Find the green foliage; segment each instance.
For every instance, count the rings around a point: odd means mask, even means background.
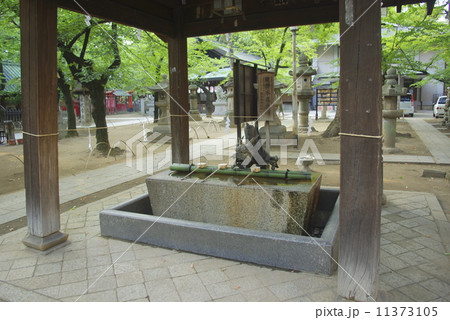
[[[400,73],[418,79],[421,74],[423,79],[414,84],[417,86],[421,86],[430,81],[437,80],[446,83],[450,83],[450,70],[444,66],[450,64],[450,52],[448,49],[450,45],[450,24],[444,19],[445,13],[445,6],[436,6],[430,16],[426,16],[426,4],[412,5],[404,7],[401,13],[395,12],[395,8],[389,8],[387,16],[383,20],[383,27],[384,31],[383,38],[383,69],[386,70],[392,65],[396,67]],[[430,56],[424,59],[424,55]],[[417,58],[422,55],[422,59]]]

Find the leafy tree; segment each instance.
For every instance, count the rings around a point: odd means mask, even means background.
[[[384,47],[383,54],[383,69],[386,70],[392,65],[396,67],[400,73],[417,79],[420,74],[421,80],[415,83],[415,86],[421,86],[430,81],[440,81],[446,83],[450,83],[450,70],[446,67],[450,62],[450,52],[448,49],[450,45],[450,24],[443,18],[445,15],[446,4],[435,6],[432,15],[426,15],[426,4],[404,6],[401,13],[395,12],[395,8],[389,8],[387,16],[383,20],[383,27],[384,31],[383,40]],[[435,55],[428,61],[421,61],[417,58],[420,53],[432,52]]]
[[[6,92],[5,88],[8,83],[3,73],[3,62],[20,63],[20,30],[18,14],[19,10],[19,5],[17,1],[13,0],[2,0],[2,4],[0,6],[0,31],[1,29],[0,38],[0,95],[1,103],[4,104],[6,96],[13,92]],[[20,93],[20,81],[15,80],[13,84],[17,94]]]
[[[74,79],[89,90],[93,107],[92,115],[97,128],[96,132],[97,148],[100,152],[107,153],[110,149],[106,119],[106,109],[104,95],[105,87],[110,77],[116,69],[120,66],[121,61],[119,49],[118,25],[101,20],[95,19],[89,20],[84,16],[69,11],[59,10],[58,21],[58,48],[66,62]]]

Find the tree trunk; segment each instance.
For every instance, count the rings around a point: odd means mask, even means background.
[[[197,84],[202,90],[205,93],[206,97],[206,106],[205,104],[206,111],[206,115],[207,117],[211,117],[213,112],[215,111],[215,108],[212,102],[212,94],[208,88],[202,84],[201,83],[197,83]]]
[[[62,93],[66,106],[67,113],[68,117],[68,130],[65,137],[69,137],[78,136],[78,133],[76,129],[76,119],[70,87],[65,80],[64,73],[63,75],[62,71],[58,70],[59,77],[58,80],[58,86]]]
[[[338,136],[340,132],[340,115],[339,117],[340,111],[340,92],[338,92],[338,100],[335,117],[333,120],[329,125],[322,135],[323,138],[327,138],[334,137]]]
[[[84,84],[89,89],[93,108],[92,116],[94,120],[97,129],[96,132],[96,149],[101,152],[105,154],[109,152],[110,147],[107,128],[106,117],[106,111],[104,91],[104,86],[102,82],[97,80]]]
[[[333,120],[329,125],[325,131],[323,132],[322,137],[325,138],[335,137],[339,135],[340,129],[340,120],[336,113],[336,117]]]

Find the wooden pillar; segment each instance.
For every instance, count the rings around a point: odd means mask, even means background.
[[[189,109],[188,75],[187,66],[187,38],[182,35],[179,35],[173,38],[168,38],[169,62],[170,100],[171,126],[172,140],[172,163],[189,163]]]
[[[55,0],[20,0],[21,31],[21,74],[24,144],[26,203],[28,230],[28,235],[23,241],[25,245],[41,250],[45,250],[63,242],[67,240],[67,235],[59,232],[60,224],[59,199],[58,164],[57,87],[57,58],[56,51],[57,9]]]
[[[366,0],[340,0],[340,31],[341,35],[340,80],[341,145],[340,204],[340,244],[338,280],[338,294],[346,298],[361,301],[373,301],[377,295],[380,240],[380,226],[382,183],[382,119],[381,96],[382,77],[381,68],[381,32],[380,1]]]

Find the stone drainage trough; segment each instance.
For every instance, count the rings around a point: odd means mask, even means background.
[[[278,217],[286,217],[285,211],[292,212],[292,197],[288,196],[296,186],[280,184],[276,186],[265,185],[260,179],[263,188],[276,197],[268,200],[267,191],[261,191],[260,199],[255,202],[256,192],[262,186],[246,184],[238,187],[229,179],[213,179],[193,184],[195,177],[183,180],[166,172],[147,179],[149,193],[100,212],[101,235],[126,240],[179,250],[268,266],[291,270],[330,274],[336,270],[338,221],[339,190],[329,188],[320,188],[320,176],[317,184],[303,195],[303,199],[309,198],[313,205],[304,205],[299,209],[314,210],[307,218],[302,214],[295,219],[304,219],[306,232],[317,236],[311,237],[297,228],[287,219],[268,219],[266,215],[259,215],[248,211],[253,207],[259,212],[272,210],[278,211]],[[241,211],[239,207],[230,213],[232,220],[219,218],[225,211],[219,209],[230,205],[219,202],[224,200],[223,192],[233,194],[232,203],[244,204],[246,198],[250,204]],[[192,187],[177,202],[176,199],[188,186]],[[286,210],[275,210],[274,199]],[[257,205],[264,198],[272,205]],[[311,194],[316,194],[316,199],[311,198]],[[287,192],[285,197],[282,192]]]

